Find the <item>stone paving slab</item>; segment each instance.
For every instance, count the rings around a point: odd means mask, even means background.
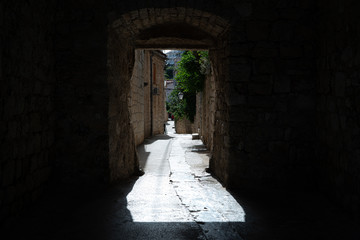
[[[193,140],[191,135],[177,135],[172,144],[172,148],[169,159],[171,175],[170,180],[178,196],[182,203],[190,213],[194,221],[198,223],[207,239],[242,239],[239,232],[232,226],[232,222],[237,223],[245,222],[245,213],[241,206],[236,201],[217,180],[212,177],[204,170],[208,167],[209,161],[209,153],[200,140]]]

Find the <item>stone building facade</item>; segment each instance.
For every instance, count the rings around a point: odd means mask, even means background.
[[[196,100],[196,113],[193,124],[185,118],[175,121],[175,127],[176,133],[181,134],[187,134],[198,133],[201,137],[201,139],[208,149],[212,152],[213,148],[214,137],[215,129],[214,131],[215,119],[215,89],[215,83],[214,74],[210,70],[205,79],[203,91],[197,93]],[[210,168],[212,163],[210,161]]]
[[[136,54],[134,49],[208,49],[213,68],[215,108],[214,113],[211,168],[213,173],[228,187],[261,188],[286,187],[318,190],[327,195],[355,216],[360,216],[360,131],[359,124],[360,66],[359,2],[351,0],[302,0],[290,1],[274,0],[264,1],[260,0],[172,1],[165,0],[83,1],[58,0],[16,1],[0,0],[0,66],[0,132],[1,159],[0,164],[0,215],[2,220],[16,213],[38,198],[45,186],[52,186],[50,179],[71,183],[112,182],[128,178],[137,170],[135,135],[129,108],[129,96]]]
[[[164,131],[164,124],[166,120],[165,109],[165,97],[164,82],[165,80],[163,72],[166,56],[159,51],[145,50],[135,50],[135,60],[134,67],[131,79],[131,90],[129,93],[129,106],[131,118],[131,124],[134,130],[135,141],[135,145],[141,144],[145,138],[158,134],[162,134]]]

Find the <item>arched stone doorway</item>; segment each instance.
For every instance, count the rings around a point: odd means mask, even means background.
[[[216,111],[218,116],[216,120],[214,136],[214,153],[210,165],[214,172],[226,185],[228,168],[228,146],[226,142],[228,134],[227,121],[227,88],[226,80],[227,76],[228,62],[223,60],[226,56],[226,47],[228,43],[228,33],[230,25],[226,20],[211,13],[190,8],[146,8],[125,13],[118,17],[113,13],[109,26],[108,64],[109,76],[108,80],[110,93],[109,116],[110,176],[111,181],[127,177],[136,170],[137,160],[133,143],[133,131],[131,126],[129,129],[130,113],[123,110],[128,108],[127,97],[130,90],[130,79],[134,65],[135,49],[208,49],[215,77],[216,99]],[[127,147],[128,151],[124,152],[123,136],[127,136],[128,142],[131,146]]]
[[[56,95],[56,161],[63,169],[59,172],[70,172],[76,177],[82,174],[92,179],[104,178],[112,180],[127,178],[136,168],[136,157],[129,124],[128,99],[129,81],[133,66],[135,49],[182,48],[209,49],[212,63],[215,68],[217,102],[213,156],[211,166],[215,174],[228,186],[263,186],[267,184],[275,186],[291,183],[290,178],[302,185],[311,184],[314,170],[315,112],[315,77],[316,68],[314,52],[313,24],[310,20],[315,6],[309,3],[302,5],[268,2],[250,3],[246,1],[233,2],[223,0],[203,4],[197,1],[112,1],[106,5],[99,2],[63,4],[64,14],[58,22],[56,49],[57,78]],[[279,14],[295,7],[297,14],[283,15]],[[175,34],[173,27],[182,30]],[[308,177],[302,180],[304,172]]]

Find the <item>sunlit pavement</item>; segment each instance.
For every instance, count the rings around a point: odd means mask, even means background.
[[[159,222],[186,222],[194,225],[193,230],[198,229],[196,237],[200,239],[242,239],[232,223],[241,223],[245,221],[245,212],[233,197],[222,186],[218,181],[205,172],[209,161],[209,154],[205,147],[200,140],[192,140],[191,134],[174,134],[173,122],[169,122],[167,126],[167,136],[158,136],[146,141],[145,144],[139,147],[139,154],[145,173],[135,184],[131,192],[127,196],[128,208],[134,222],[150,222],[154,223]],[[176,239],[181,239],[183,236],[176,236]]]
[[[312,192],[303,192],[293,189],[279,191],[267,190],[247,192],[243,191],[229,192],[215,179],[205,172],[209,159],[208,152],[200,140],[192,140],[190,135],[174,134],[173,122],[169,122],[166,134],[147,139],[138,148],[140,163],[146,174],[111,186],[83,183],[65,184],[55,188],[18,217],[7,222],[0,230],[4,239],[35,239],[39,240],[88,239],[111,240],[130,239],[171,239],[175,240],[204,239],[288,240],[333,239],[360,240],[360,227],[355,223],[340,209],[319,194]]]

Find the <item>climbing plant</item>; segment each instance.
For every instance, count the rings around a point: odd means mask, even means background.
[[[174,78],[174,65],[172,64],[166,64],[164,68],[164,71],[165,79],[170,80]]]
[[[178,62],[177,71],[177,75],[174,77],[177,83],[176,87],[169,97],[170,112],[174,115],[176,119],[186,118],[193,123],[196,112],[196,94],[203,90],[204,83],[206,76],[206,71],[203,70],[207,68],[206,64],[209,64],[208,55],[208,51],[185,51],[182,55],[182,59]],[[183,98],[181,101],[178,97],[180,92],[183,93]]]

